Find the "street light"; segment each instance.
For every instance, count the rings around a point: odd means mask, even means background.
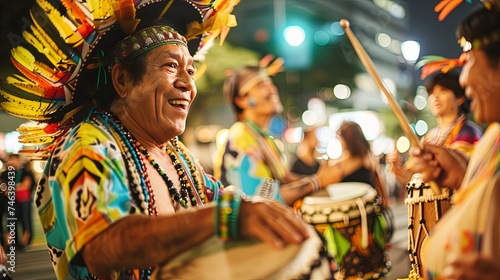
[[[299,46],[304,42],[305,38],[305,32],[303,28],[299,26],[295,25],[293,26],[289,26],[285,28],[283,34],[286,41],[290,46]]]
[[[409,40],[401,43],[401,52],[408,65],[411,66],[406,68],[409,72],[409,77],[410,81],[409,86],[410,96],[415,96],[415,71],[413,67],[418,58],[420,54],[420,45],[417,41]],[[405,138],[400,138],[397,143],[399,152],[406,150],[405,146],[406,144],[405,140],[409,140]],[[415,118],[418,116],[412,114]],[[412,123],[412,128],[415,125]],[[407,101],[404,102],[408,103]]]
[[[409,40],[401,43],[401,51],[403,55],[403,56],[408,63],[413,64],[416,62],[420,54],[420,45],[417,41]]]

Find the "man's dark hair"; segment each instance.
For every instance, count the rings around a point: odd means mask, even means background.
[[[459,112],[465,115],[470,111],[470,100],[465,97],[465,90],[460,86],[459,79],[461,71],[461,67],[456,67],[452,69],[445,73],[440,71],[427,79],[425,86],[429,95],[432,94],[434,87],[438,85],[447,89],[451,90],[454,94],[456,99],[464,98],[464,102],[459,106]]]
[[[464,37],[467,41],[472,42],[490,37],[497,39],[489,39],[487,44],[482,43],[479,49],[483,50],[488,57],[490,65],[495,67],[499,65],[500,61],[500,40],[498,39],[500,30],[500,12],[494,9],[481,8],[464,19],[458,27],[456,33],[458,39]]]

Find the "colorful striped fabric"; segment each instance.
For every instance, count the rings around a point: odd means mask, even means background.
[[[38,187],[35,201],[46,238],[53,266],[58,279],[93,279],[81,260],[79,253],[82,247],[112,224],[120,219],[133,213],[142,213],[130,196],[132,189],[138,187],[128,180],[127,163],[123,155],[123,145],[115,131],[110,129],[110,125],[105,115],[95,113],[92,117],[73,128],[57,145],[47,163],[45,170]],[[109,279],[147,279],[143,272],[138,270],[130,272],[118,272]],[[212,190],[218,190],[222,186],[219,182],[203,173],[206,186]],[[186,174],[191,175],[189,170],[185,170]],[[184,162],[186,157],[180,157]]]

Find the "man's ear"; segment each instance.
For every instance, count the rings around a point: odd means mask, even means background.
[[[115,90],[119,96],[120,98],[124,98],[127,94],[127,82],[129,79],[127,78],[128,74],[122,66],[121,64],[117,64],[112,67],[111,74],[112,83]]]
[[[246,96],[238,96],[236,97],[235,97],[234,101],[238,108],[245,109],[249,107],[248,102],[248,97]]]
[[[457,103],[459,107],[460,106],[466,101],[465,97],[461,97],[457,99]]]

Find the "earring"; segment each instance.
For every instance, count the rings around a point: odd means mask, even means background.
[[[256,106],[256,102],[254,98],[250,97],[249,96],[248,103],[249,107],[254,107]]]

